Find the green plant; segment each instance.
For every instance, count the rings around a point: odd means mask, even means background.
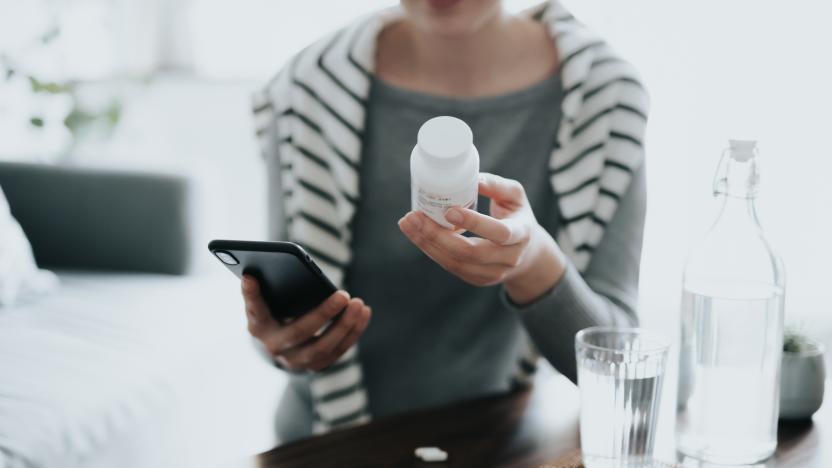
[[[118,100],[114,99],[101,109],[91,110],[84,107],[79,96],[79,83],[71,80],[43,80],[26,70],[24,64],[7,54],[0,54],[0,73],[7,82],[16,79],[26,79],[33,94],[64,95],[71,99],[72,105],[69,112],[62,122],[71,133],[74,141],[78,140],[85,130],[94,125],[104,129],[106,134],[112,132],[120,120],[122,109],[121,104]],[[47,47],[60,36],[60,29],[56,24],[38,37],[30,47]],[[35,128],[43,128],[46,123],[44,115],[28,115],[28,123]]]
[[[783,352],[795,353],[799,353],[811,350],[815,348],[814,342],[797,327],[787,327],[784,332],[783,347]]]

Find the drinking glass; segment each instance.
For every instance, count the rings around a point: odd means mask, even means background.
[[[653,466],[653,451],[662,384],[669,346],[668,341],[656,334],[637,328],[591,327],[577,333],[575,339],[579,391],[581,399],[580,421],[581,451],[586,468],[644,468]]]

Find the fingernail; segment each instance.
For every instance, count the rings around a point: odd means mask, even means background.
[[[251,324],[255,326],[258,324],[258,318],[254,310],[249,308],[246,308],[246,315]]]
[[[411,214],[407,216],[407,221],[413,229],[417,230],[421,229],[422,225],[422,222],[419,216],[415,213],[411,213]]]
[[[336,301],[336,305],[341,305],[341,307],[345,306],[349,303],[350,298],[349,294],[342,290],[338,290],[337,293],[339,297],[341,298]]]
[[[449,209],[445,214],[446,220],[455,225],[460,225],[463,221],[463,215],[456,209]]]

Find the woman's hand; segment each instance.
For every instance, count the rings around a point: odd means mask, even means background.
[[[242,282],[242,292],[244,299],[249,332],[262,343],[271,356],[286,369],[296,371],[319,371],[331,365],[355,343],[367,327],[371,314],[371,309],[359,298],[352,298],[344,291],[335,292],[315,309],[301,316],[288,324],[279,324],[273,317],[261,294],[257,280],[249,275],[244,275]],[[343,311],[343,314],[322,333],[318,335],[319,330]]]
[[[445,213],[446,220],[454,226],[477,234],[480,238],[465,237],[456,232],[442,227],[421,212],[410,212],[399,221],[399,227],[406,236],[427,255],[447,270],[470,284],[484,286],[502,283],[512,301],[519,304],[526,304],[532,302],[557,284],[565,272],[565,263],[563,254],[548,232],[537,223],[522,185],[517,181],[500,177],[492,174],[480,173],[479,193],[491,199],[490,216],[484,215],[472,210],[458,207],[450,209]]]

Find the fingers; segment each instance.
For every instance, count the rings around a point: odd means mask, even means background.
[[[357,342],[366,329],[372,316],[372,310],[369,308],[365,308],[362,313],[366,318],[358,323],[335,348],[332,353],[335,358],[327,366],[332,364],[339,358],[351,347]]]
[[[278,324],[273,318],[270,310],[263,298],[260,291],[259,285],[256,279],[249,275],[244,275],[241,284],[242,294],[244,299],[249,331],[252,335],[258,338],[272,329],[277,328]]]
[[[333,363],[357,340],[368,324],[371,312],[361,299],[350,299],[344,312],[339,319],[335,322],[319,337],[302,345],[284,352],[281,356],[283,363],[287,364],[290,369],[304,369],[316,371],[327,367]]]
[[[501,204],[506,205],[520,206],[524,203],[526,195],[522,184],[515,180],[488,173],[480,173],[478,189],[479,189],[479,194],[485,196],[494,200]]]
[[[423,252],[446,270],[456,275],[468,283],[480,286],[486,286],[500,283],[504,279],[508,267],[498,264],[485,264],[462,261],[449,255],[440,248],[432,244],[426,244],[420,248]]]
[[[402,230],[414,244],[439,265],[469,283],[481,286],[495,284],[503,280],[508,269],[518,265],[524,247],[520,244],[509,246],[499,246],[487,240],[466,238],[440,226],[420,213],[411,213],[400,222]],[[409,221],[410,216],[424,218],[419,221],[423,227],[418,230],[414,229]]]
[[[252,326],[249,322],[249,332],[261,342],[265,348],[272,356],[276,356],[312,338],[320,329],[340,312],[346,306],[349,299],[347,293],[343,291],[338,291],[334,293],[315,309],[287,325],[281,325],[272,319],[265,325]]]
[[[339,290],[334,293],[316,308],[288,324],[281,327],[264,343],[272,354],[279,354],[302,344],[315,336],[318,331],[328,323],[348,305],[349,295],[344,291]]]
[[[429,243],[447,254],[443,258],[447,256],[464,263],[487,264],[499,264],[507,266],[516,266],[524,247],[519,244],[506,246],[498,245],[487,239],[465,237],[450,230],[444,228],[422,213],[411,212],[400,221],[400,226],[405,235],[421,249],[437,260],[434,256],[435,249],[429,249]],[[432,252],[427,252],[426,248]]]
[[[509,217],[504,219],[497,219],[466,208],[456,207],[448,210],[445,214],[445,218],[455,226],[463,228],[495,243],[502,245],[509,245],[517,243],[528,237],[528,227],[526,223],[520,222],[520,220]]]
[[[346,291],[337,291],[317,307],[289,324],[282,325],[273,319],[271,313],[262,296],[256,279],[245,274],[242,281],[242,287],[250,333],[261,341],[268,352],[284,367],[293,370],[320,370],[332,364],[357,341],[368,325],[372,311],[358,298],[350,299]],[[326,324],[331,324],[320,336],[315,336]],[[342,311],[344,312],[338,320],[332,322]]]
[[[315,344],[315,347],[325,354],[329,354],[332,358],[337,359],[343,353],[335,353],[335,352],[351,332],[357,328],[364,329],[367,325],[369,321],[372,310],[359,299],[353,299],[343,317],[332,327],[325,332],[318,340]]]
[[[462,259],[472,259],[476,256],[487,252],[481,252],[481,246],[477,244],[478,239],[464,237],[454,232],[439,225],[428,217],[420,213],[410,212],[399,221],[399,225],[405,234],[419,246],[423,243],[427,242],[436,244],[451,253],[455,253]]]

